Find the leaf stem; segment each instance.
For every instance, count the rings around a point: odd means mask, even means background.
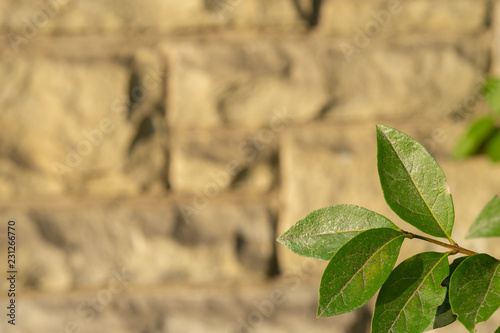
[[[455,254],[457,253],[461,253],[465,254],[469,256],[478,254],[478,253],[461,247],[457,244],[456,243],[452,244],[448,244],[428,237],[416,234],[403,230],[401,230],[403,233],[409,235],[409,238],[414,238],[423,240],[437,245],[451,249]]]

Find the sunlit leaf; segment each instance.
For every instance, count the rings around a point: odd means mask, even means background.
[[[330,260],[335,252],[347,242],[355,236],[366,230],[374,228],[392,228],[397,230],[401,230],[389,220],[383,216],[367,209],[358,206],[350,205],[338,205],[320,209],[313,212],[308,215],[303,219],[299,221],[279,237],[278,241],[295,253],[303,256],[326,260]]]
[[[386,228],[366,230],[350,240],[336,252],[326,268],[321,280],[319,303],[317,317],[331,316],[349,312],[365,304],[377,291],[382,285],[390,274],[399,254],[400,248],[406,236],[402,232]]]
[[[390,207],[404,220],[422,231],[434,236],[448,238],[451,242],[451,234],[454,222],[454,209],[452,199],[445,175],[434,159],[425,149],[422,145],[407,135],[386,126],[377,125],[378,168],[380,179],[385,198]]]

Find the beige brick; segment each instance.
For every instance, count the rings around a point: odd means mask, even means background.
[[[124,67],[108,61],[78,62],[25,58],[6,60],[0,63],[0,72],[5,89],[0,93],[0,105],[2,109],[0,120],[5,127],[0,135],[2,156],[0,160],[0,168],[5,181],[0,192],[0,196],[38,197],[46,195],[60,195],[64,193],[97,195],[104,196],[131,195],[162,181],[160,174],[165,172],[165,149],[158,140],[143,140],[147,133],[142,133],[142,126],[149,125],[158,135],[164,122],[161,113],[154,118],[139,118],[135,121],[127,119],[129,111],[134,109],[129,104],[129,90],[130,72]],[[148,160],[145,164],[136,152],[145,143],[149,147]],[[148,169],[138,172],[157,176],[154,180],[144,178],[137,174],[140,167]]]
[[[197,197],[212,198],[231,188],[238,188],[248,192],[261,193],[269,191],[277,180],[275,161],[275,148],[280,133],[267,128],[253,131],[188,131],[176,133],[172,139],[170,174],[170,182],[174,191],[194,192]]]
[[[321,30],[331,34],[354,38],[358,29],[366,33],[375,35],[382,34],[389,36],[404,36],[410,34],[431,34],[437,32],[441,35],[475,33],[486,30],[488,5],[487,1],[464,0],[452,1],[442,1],[438,2],[429,0],[412,1],[408,0],[372,1],[337,1],[329,0],[324,2],[321,17]]]
[[[83,63],[77,64],[40,59],[21,59],[3,61],[0,65],[0,70],[3,84],[6,88],[0,94],[0,103],[2,110],[0,118],[5,127],[1,134],[3,157],[1,164],[6,173],[7,192],[13,195],[31,195],[60,194],[67,188],[72,187],[89,173],[118,168],[132,129],[126,122],[111,110],[113,102],[126,95],[128,76],[125,68],[109,62]],[[21,173],[21,168],[27,168],[29,172]],[[65,183],[66,178],[71,180]]]

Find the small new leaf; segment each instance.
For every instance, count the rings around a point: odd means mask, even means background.
[[[500,198],[496,195],[483,209],[467,233],[466,238],[494,237],[500,237]]]
[[[323,274],[321,281],[319,293],[319,303],[317,317],[331,316],[349,312],[364,305],[373,296],[386,280],[395,264],[403,241],[406,236],[402,232],[387,228],[379,228],[365,231],[351,239],[337,251],[330,261]]]
[[[464,135],[459,141],[454,149],[452,154],[454,158],[458,159],[462,159],[472,155],[478,152],[481,146],[485,143],[495,130],[495,120],[491,117],[486,117],[475,120],[469,127]]]
[[[434,159],[425,149],[422,145],[407,135],[396,130],[379,124],[377,128],[378,170],[385,199],[394,212],[407,222],[429,235],[446,238],[452,243],[451,234],[454,222],[454,209],[452,199],[444,173]]]
[[[471,332],[473,332],[476,324],[487,320],[497,310],[500,305],[500,261],[486,254],[478,254],[469,257],[460,264],[451,277],[449,289],[450,298],[450,302],[453,312],[458,315],[458,320]]]
[[[391,228],[396,230],[400,230],[398,227],[385,217],[362,207],[351,205],[338,205],[320,209],[313,212],[308,215],[303,219],[299,221],[279,237],[278,241],[295,253],[303,256],[326,260],[330,260],[335,252],[351,239],[357,235],[369,229],[376,228]]]
[[[440,285],[449,273],[448,253],[425,252],[416,255],[404,261],[396,267],[382,287],[378,296],[372,321],[372,333],[393,332],[409,332],[416,333],[425,331],[434,320],[436,308],[444,301],[446,294],[446,288]]]

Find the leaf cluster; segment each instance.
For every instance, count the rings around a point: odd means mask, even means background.
[[[367,303],[379,290],[372,319],[371,332],[421,332],[446,326],[457,320],[470,332],[474,332],[476,324],[488,320],[500,305],[500,261],[487,254],[479,254],[461,247],[451,238],[454,222],[454,209],[452,197],[444,174],[438,164],[422,145],[407,135],[389,127],[377,125],[377,160],[379,177],[386,202],[399,217],[427,235],[421,235],[403,230],[384,216],[362,207],[351,205],[337,205],[316,210],[299,221],[279,237],[278,241],[295,253],[304,256],[329,261],[322,276],[319,291],[318,317],[332,316],[352,311]],[[468,232],[467,237],[500,237],[500,198],[495,196],[484,208]],[[448,248],[443,252],[423,252],[406,259],[394,268],[403,242],[410,239],[424,240]],[[466,254],[451,261],[452,256],[457,254]],[[427,236],[443,238],[445,242]]]

